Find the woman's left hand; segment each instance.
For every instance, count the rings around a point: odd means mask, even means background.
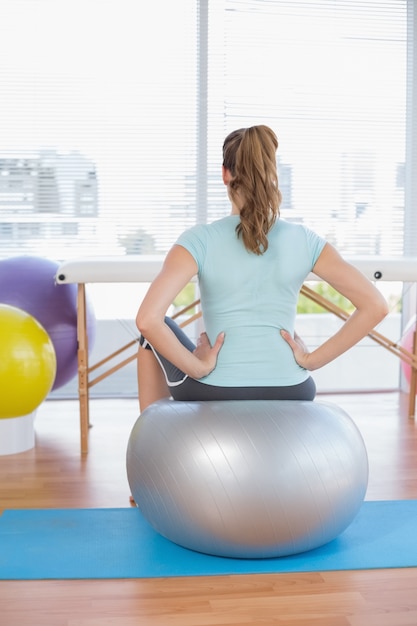
[[[211,346],[207,333],[203,332],[197,340],[197,346],[193,352],[193,353],[200,361],[206,365],[207,369],[205,376],[209,374],[216,366],[218,354],[224,342],[224,333],[219,333],[213,346]]]

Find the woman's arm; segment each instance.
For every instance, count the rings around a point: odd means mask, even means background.
[[[327,243],[319,257],[313,269],[314,273],[332,286],[355,306],[354,312],[336,333],[316,349],[309,353],[302,341],[297,336],[294,340],[286,330],[280,333],[293,350],[295,359],[301,367],[311,371],[322,367],[336,358],[351,348],[367,335],[388,314],[388,307],[386,301],[378,290],[360,271],[343,259],[333,246]]]
[[[186,374],[193,378],[198,379],[208,375],[215,367],[218,353],[223,343],[224,335],[220,334],[212,348],[207,341],[193,353],[186,349],[164,322],[166,312],[179,292],[186,286],[197,272],[197,265],[191,254],[183,247],[175,244],[168,254],[160,272],[151,285],[143,300],[136,317],[136,325],[143,336],[151,343],[154,348]]]

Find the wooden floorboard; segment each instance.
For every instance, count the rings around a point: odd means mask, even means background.
[[[135,580],[31,581],[0,581],[0,626],[157,626],[286,624],[292,626],[417,626],[417,569],[399,569],[268,575],[246,575]],[[40,407],[36,421],[36,445],[32,450],[16,455],[0,456],[0,510],[18,508],[129,507],[129,492],[125,467],[125,454],[128,437],[137,416],[136,400],[91,400],[90,452],[83,458],[79,451],[78,405],[75,401],[48,401]],[[416,422],[407,417],[407,396],[396,393],[386,393],[321,396],[317,397],[338,404],[350,414],[363,434],[371,463],[367,500],[417,498],[417,439]]]

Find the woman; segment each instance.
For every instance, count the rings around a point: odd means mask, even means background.
[[[139,398],[141,411],[156,400],[171,396],[176,400],[270,399],[314,400],[315,384],[309,373],[329,363],[365,337],[388,314],[386,301],[368,279],[340,256],[333,246],[304,226],[279,219],[280,195],[276,163],[277,139],[273,131],[264,125],[233,131],[224,141],[222,174],[231,204],[231,215],[210,224],[195,226],[181,235],[166,257],[161,271],[150,287],[138,311],[136,322],[142,337],[138,357]],[[298,295],[303,282],[311,271],[328,283],[353,303],[355,311],[339,330],[315,350],[309,352],[294,330]],[[165,313],[178,293],[196,274],[198,278],[205,329],[196,347]]]

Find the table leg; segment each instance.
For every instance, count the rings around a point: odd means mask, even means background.
[[[414,364],[411,367],[411,374],[409,394],[409,417],[414,419],[415,415],[415,405],[417,386],[417,370]],[[414,356],[416,356],[417,350],[417,332],[414,330],[413,337],[413,344],[412,351]]]
[[[87,326],[86,305],[85,284],[78,284],[77,317],[77,327],[78,347],[77,351],[78,365],[78,388],[79,394],[80,416],[81,448],[81,454],[88,454],[89,413],[89,396],[88,373],[88,345]]]

